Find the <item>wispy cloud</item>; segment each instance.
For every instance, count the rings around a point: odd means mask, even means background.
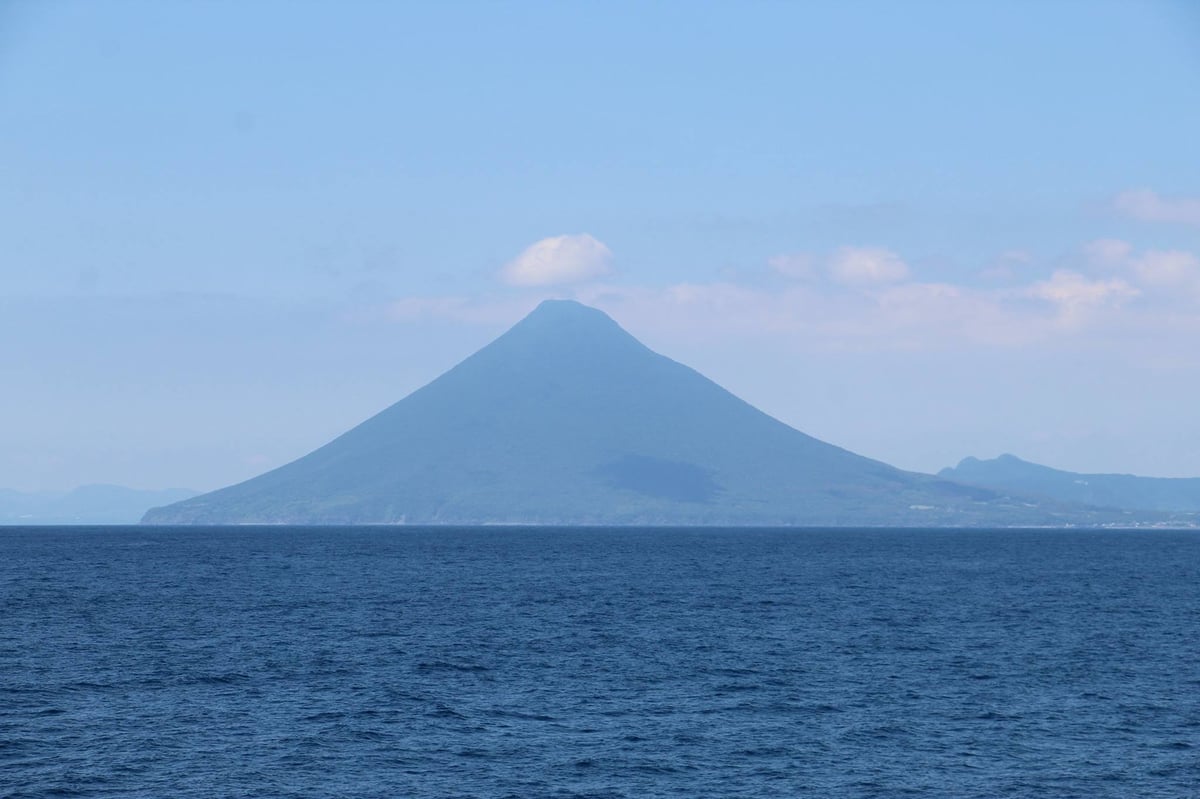
[[[608,247],[587,233],[545,238],[531,245],[502,268],[500,277],[508,284],[518,286],[545,286],[574,284],[596,279],[610,273],[612,254]]]
[[[795,279],[773,284],[733,279],[649,285],[591,279],[570,289],[571,296],[601,308],[640,331],[656,331],[663,339],[682,334],[690,340],[720,340],[728,336],[761,336],[797,349],[836,351],[959,350],[1055,345],[1109,347],[1134,338],[1152,342],[1170,334],[1200,334],[1200,257],[1187,251],[1139,250],[1119,239],[1104,239],[1081,245],[1085,265],[1097,271],[1063,269],[1039,274],[1037,259],[1027,253],[1004,253],[996,257],[1019,263],[1024,278],[1014,272],[1003,282],[938,282],[915,279],[900,254],[884,248],[845,247],[825,257],[792,254],[768,260],[773,271]],[[437,298],[401,300],[390,307],[391,318],[443,316],[470,323],[500,324],[517,319],[538,292],[515,297]]]
[[[1171,223],[1200,227],[1200,198],[1182,197],[1164,197],[1149,189],[1136,189],[1120,193],[1113,199],[1113,206],[1121,214],[1141,221]]]
[[[775,273],[791,280],[808,280],[825,276],[842,285],[862,287],[892,284],[908,279],[911,273],[908,266],[897,253],[883,247],[843,246],[823,258],[804,252],[781,253],[767,259],[767,265]]]
[[[875,247],[843,247],[836,252],[830,262],[830,274],[835,281],[848,285],[875,285],[899,282],[909,277],[910,271],[906,263],[895,253],[887,249]]]
[[[1147,291],[1156,292],[1175,300],[1185,302],[1200,295],[1200,256],[1185,250],[1148,250],[1138,254],[1130,243],[1115,239],[1103,239],[1085,245],[1084,250],[1091,264],[1123,275]]]
[[[784,253],[770,257],[767,262],[771,270],[782,276],[793,279],[807,279],[813,277],[815,273],[815,260],[813,256],[807,253]]]
[[[1172,289],[1184,289],[1200,295],[1200,259],[1195,254],[1184,251],[1174,250],[1170,251],[1149,251],[1133,261],[1132,268],[1142,283],[1153,288]]]
[[[1133,251],[1132,244],[1118,239],[1106,238],[1092,241],[1084,246],[1084,252],[1090,262],[1094,264],[1106,267],[1119,266],[1126,262]]]
[[[1036,282],[1026,290],[1027,296],[1049,302],[1058,308],[1060,322],[1072,327],[1081,325],[1091,310],[1106,307],[1118,307],[1125,301],[1137,296],[1140,292],[1123,279],[1117,278],[1094,280],[1074,271],[1058,270],[1049,279]]]
[[[1032,262],[1033,258],[1027,251],[1014,249],[1002,252],[979,272],[979,276],[984,280],[994,282],[1011,280],[1017,276],[1018,272]]]

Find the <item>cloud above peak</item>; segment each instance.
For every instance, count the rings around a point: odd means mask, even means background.
[[[610,274],[612,254],[608,247],[590,235],[583,233],[550,237],[538,241],[528,247],[501,269],[500,278],[509,285],[534,287],[582,283]]]
[[[1121,214],[1141,221],[1171,223],[1200,227],[1200,198],[1178,197],[1164,197],[1149,189],[1137,189],[1120,193],[1113,199],[1113,206]]]

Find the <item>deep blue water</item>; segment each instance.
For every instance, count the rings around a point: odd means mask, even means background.
[[[898,797],[1200,797],[1200,531],[794,531],[430,529],[14,529],[0,530],[0,796],[556,797]]]

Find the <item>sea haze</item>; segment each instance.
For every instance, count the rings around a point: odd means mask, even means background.
[[[0,536],[0,793],[6,796],[574,797],[887,796],[1192,796],[1200,782],[1200,536],[1196,531],[1088,531],[286,528],[8,528]]]

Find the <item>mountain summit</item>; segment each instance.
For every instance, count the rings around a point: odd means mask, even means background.
[[[1054,523],[1054,514],[1024,502],[1010,501],[989,490],[906,472],[820,441],[771,418],[693,370],[646,348],[603,312],[571,301],[545,301],[506,333],[429,384],[308,455],[246,482],[148,512],[143,522],[165,524],[200,523],[619,524],[930,525]]]

